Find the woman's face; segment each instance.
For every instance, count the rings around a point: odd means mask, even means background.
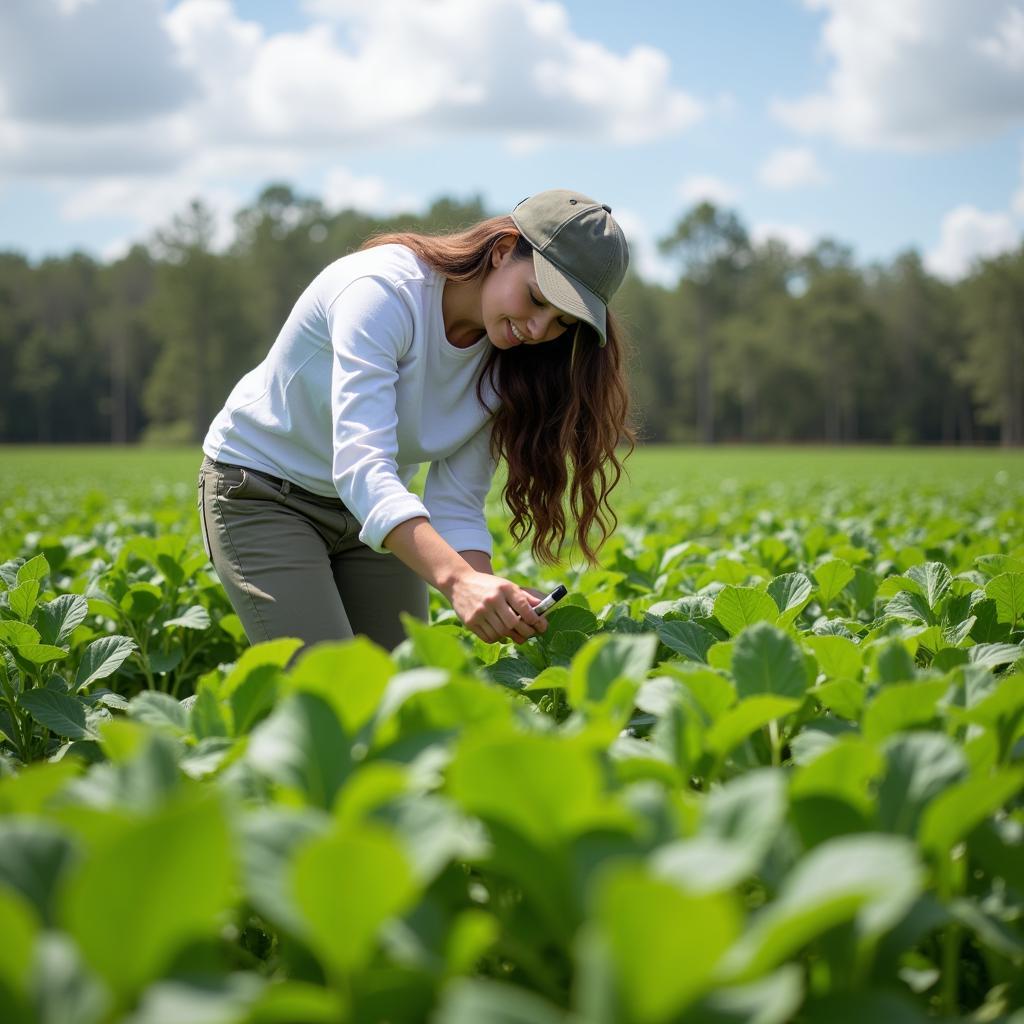
[[[491,343],[502,349],[512,348],[522,344],[533,345],[556,339],[577,323],[577,318],[565,313],[549,304],[538,287],[532,259],[513,260],[515,238],[510,236],[499,241],[492,254],[492,269],[483,282],[481,295],[484,326]]]

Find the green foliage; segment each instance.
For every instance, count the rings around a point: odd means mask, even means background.
[[[191,509],[157,501],[117,522],[99,497],[74,503],[43,532],[12,516],[0,576],[0,924],[8,941],[0,972],[0,1010],[5,1021],[386,1021],[686,1024],[852,1020],[1008,1020],[1024,998],[1024,640],[1018,599],[1021,495],[953,487],[915,505],[858,485],[821,492],[793,482],[787,490],[705,489],[684,500],[659,488],[620,508],[622,521],[596,572],[564,570],[571,597],[549,616],[549,633],[520,646],[476,643],[435,597],[430,623],[406,622],[408,641],[389,654],[363,637],[301,651],[292,639],[247,647],[201,552]],[[549,582],[523,553],[499,542],[495,567],[526,584]]]

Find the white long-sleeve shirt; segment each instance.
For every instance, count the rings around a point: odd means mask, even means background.
[[[351,254],[328,265],[301,295],[263,362],[240,379],[211,425],[202,447],[210,458],[270,473],[323,496],[338,496],[362,524],[360,540],[380,552],[384,538],[398,523],[423,515],[455,550],[493,550],[482,507],[495,469],[490,454],[490,414],[476,398],[476,380],[491,343],[485,337],[467,348],[455,348],[445,336],[442,308],[443,276],[402,245],[383,245]],[[430,463],[422,502],[407,486],[423,462]],[[498,401],[489,386],[482,393],[492,409]]]

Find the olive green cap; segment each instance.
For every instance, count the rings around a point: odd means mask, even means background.
[[[628,246],[623,232],[611,215],[611,208],[579,193],[567,190],[549,190],[527,198],[516,206],[511,215],[516,226],[534,248],[534,264],[539,288],[548,302],[565,313],[578,318],[593,327],[598,333],[600,347],[606,345],[607,306],[625,276],[629,260]]]

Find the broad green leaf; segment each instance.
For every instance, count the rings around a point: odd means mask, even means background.
[[[631,636],[602,634],[589,640],[573,659],[570,669],[567,690],[570,703],[576,708],[587,702],[601,703],[614,682],[622,676],[640,683],[653,663],[657,647],[657,637],[652,634]]]
[[[479,822],[462,814],[450,799],[434,794],[418,794],[404,793],[389,800],[374,812],[376,818],[387,823],[401,842],[414,874],[422,886],[428,886],[450,864],[462,861],[478,861],[487,857],[491,849],[490,839]]]
[[[755,978],[786,960],[813,939],[842,922],[853,920],[860,942],[871,942],[899,921],[917,897],[924,880],[914,845],[903,837],[867,834],[829,839],[806,854],[785,879],[776,898],[757,915],[727,957],[720,973],[722,980],[742,981]]]
[[[767,623],[759,623],[744,630],[736,640],[732,658],[732,669],[740,697],[769,693],[792,697],[800,697],[807,688],[807,674],[803,655],[796,643],[789,635]]]
[[[21,565],[17,572],[17,583],[21,584],[30,581],[41,582],[50,573],[50,567],[45,555],[37,555]]]
[[[868,705],[863,715],[862,730],[865,737],[873,741],[879,741],[892,734],[927,725],[936,716],[938,703],[950,687],[944,679],[890,685],[878,691]]]
[[[222,708],[212,688],[201,684],[194,701],[189,709],[188,717],[189,727],[193,735],[198,739],[209,737],[225,737],[230,735],[230,730]]]
[[[20,620],[27,621],[35,608],[40,588],[38,580],[30,579],[20,583],[8,592],[9,607]]]
[[[40,929],[37,915],[29,902],[16,891],[0,885],[0,932],[3,936],[4,954],[0,958],[0,1003],[13,1022],[32,1020],[28,1014],[27,1001],[35,953],[35,944]],[[18,998],[20,1013],[13,1011],[9,1001],[11,997]]]
[[[1019,621],[1024,618],[1024,572],[1009,572],[1000,575],[989,581],[985,588],[986,596],[996,601],[998,621],[1009,623],[1014,629]]]
[[[801,700],[769,694],[761,694],[741,700],[739,704],[724,713],[707,731],[705,741],[708,750],[718,755],[725,755],[752,733],[772,721],[790,714],[800,706]]]
[[[88,601],[84,596],[77,594],[63,594],[38,608],[36,623],[42,642],[59,646],[68,642],[74,629],[83,622],[88,613]]]
[[[345,1018],[346,1011],[338,994],[316,983],[294,980],[275,982],[265,987],[260,995],[254,1002],[249,1017],[243,1019],[249,1024],[291,1024],[300,1020],[304,1024],[335,1024]],[[168,1020],[167,1024],[177,1024]]]
[[[828,609],[842,590],[854,579],[854,570],[844,559],[834,558],[819,565],[813,572],[814,577],[818,585],[819,598],[823,609]]]
[[[313,837],[325,834],[331,826],[331,818],[325,813],[316,809],[271,805],[258,808],[243,816],[239,825],[240,835],[239,856],[245,894],[257,912],[276,925],[300,937],[306,928],[291,885],[291,866],[298,849]]]
[[[458,637],[462,630],[455,626],[430,626],[410,615],[402,613],[402,623],[413,649],[415,660],[402,666],[411,667],[418,665],[440,668],[456,672],[462,671],[468,666],[470,659],[470,652]]]
[[[373,716],[390,679],[397,671],[394,663],[386,651],[365,637],[357,637],[345,642],[319,644],[303,652],[287,675],[286,688],[315,693],[330,703],[347,731],[353,735]]]
[[[288,664],[295,652],[304,645],[299,638],[281,638],[257,644],[244,650],[221,685],[220,694],[222,698],[229,697],[234,690],[243,683],[250,673],[264,671],[272,673]]]
[[[569,1024],[569,1019],[563,1011],[532,992],[509,984],[483,978],[457,978],[444,990],[438,1010],[431,1016],[431,1024]]]
[[[265,666],[249,673],[241,684],[232,690],[228,702],[233,736],[244,736],[273,709],[277,702],[281,677],[279,670],[273,666]]]
[[[804,573],[794,572],[775,577],[768,585],[767,592],[776,603],[779,613],[776,624],[786,626],[792,623],[809,601],[813,592],[813,583]]]
[[[715,636],[694,621],[662,621],[657,627],[657,632],[661,642],[674,651],[693,661],[706,663],[708,650],[716,641]]]
[[[43,819],[26,816],[14,816],[0,822],[0,893],[9,889],[16,891],[32,906],[42,926],[52,925],[55,894],[75,856],[74,849],[69,839],[55,824]]]
[[[779,610],[774,600],[763,591],[750,587],[725,586],[717,595],[714,606],[714,616],[731,636],[735,636],[752,624],[763,621],[774,623],[779,614]]]
[[[650,859],[653,872],[692,892],[709,891],[731,887],[754,874],[783,826],[787,811],[785,779],[778,770],[760,769],[738,777],[710,791],[704,806],[699,833],[694,837],[670,843],[656,850]]]
[[[0,643],[13,647],[38,643],[41,639],[39,632],[34,628],[26,623],[13,620],[0,620]]]
[[[163,594],[160,588],[151,583],[141,582],[131,585],[120,601],[120,608],[131,618],[137,620],[145,620],[150,618],[162,604]]]
[[[867,817],[874,813],[874,799],[870,792],[874,782],[883,772],[885,764],[882,754],[874,745],[854,734],[842,737],[807,763],[800,766],[791,776],[790,793],[794,799],[816,796],[827,796],[844,800]]]
[[[920,587],[929,607],[934,611],[939,603],[948,591],[952,583],[952,576],[947,566],[940,562],[927,562],[922,565],[913,566],[907,570],[906,576],[915,581]]]
[[[233,867],[228,818],[215,792],[194,793],[143,818],[123,823],[105,839],[99,838],[74,870],[61,895],[61,918],[66,929],[77,942],[86,959],[114,991],[126,995],[138,992],[165,969],[185,941],[217,934],[233,898]]]
[[[626,1020],[647,1024],[669,1020],[712,987],[715,967],[741,930],[741,916],[730,894],[719,893],[701,894],[686,893],[672,883],[650,875],[641,866],[625,865],[608,869],[593,897],[593,928],[608,951],[611,969]]]
[[[54,662],[68,657],[68,652],[62,648],[43,643],[30,643],[19,645],[13,648],[17,656],[34,665],[42,665]]]
[[[991,554],[977,557],[974,561],[978,569],[986,578],[990,579],[1005,573],[1024,573],[1024,557],[1014,557],[1003,554]]]
[[[34,720],[59,736],[75,739],[94,739],[98,736],[86,723],[86,707],[81,700],[71,696],[46,689],[34,689],[21,694],[18,700],[19,705],[30,713]]]
[[[128,713],[131,718],[167,732],[176,736],[185,736],[189,731],[189,711],[176,699],[170,695],[159,691],[143,691],[135,696],[129,703]]]
[[[208,611],[202,605],[193,605],[180,615],[172,619],[167,620],[163,623],[164,628],[177,627],[198,630],[204,630],[210,627],[211,621]]]
[[[978,825],[998,810],[1024,788],[1024,767],[1000,772],[991,776],[974,776],[951,786],[937,796],[923,812],[920,827],[920,843],[923,848],[940,856],[944,855],[958,842],[965,837]]]
[[[659,848],[650,855],[649,862],[652,874],[669,881],[691,893],[715,892],[732,889],[754,874],[759,861],[758,852],[739,844],[711,835],[697,835],[692,837],[675,841]]]
[[[862,653],[858,645],[848,638],[840,636],[812,636],[801,637],[802,642],[813,651],[821,672],[830,680],[844,679],[855,680],[859,678],[862,665]]]
[[[934,624],[936,620],[935,615],[929,606],[924,595],[908,590],[904,590],[896,594],[887,604],[884,611],[886,617],[916,621],[929,625]]]
[[[332,707],[320,697],[310,693],[296,692],[285,698],[267,719],[261,722],[251,733],[244,759],[255,771],[304,796],[310,805],[327,809],[331,807],[338,791],[351,770],[350,743]]]
[[[544,669],[523,687],[523,692],[552,689],[564,689],[568,686],[569,674],[568,668],[560,665],[554,665]]]
[[[89,644],[82,658],[74,683],[75,689],[82,689],[99,679],[111,676],[138,647],[128,636],[110,635],[98,639]]]
[[[67,783],[80,772],[80,764],[73,759],[65,759],[58,762],[44,762],[31,765],[23,769],[17,774],[0,778],[0,816],[20,814],[41,815],[49,801],[62,790]]]
[[[878,790],[878,821],[882,830],[916,836],[918,820],[926,804],[944,789],[960,779],[966,772],[966,760],[961,750],[951,739],[940,733],[919,732],[889,737],[883,748],[887,767]]]
[[[1024,647],[1019,645],[999,643],[979,644],[967,650],[969,661],[973,664],[989,668],[997,668],[1004,665],[1012,664],[1024,656]]]
[[[841,718],[845,718],[851,721],[859,721],[862,713],[866,690],[862,684],[848,679],[840,679],[830,682],[825,682],[814,687],[809,691],[820,704]]]
[[[383,828],[364,824],[357,832],[345,833],[336,832],[312,839],[300,848],[291,864],[292,892],[305,923],[308,942],[322,963],[344,976],[363,966],[372,955],[377,935],[385,921],[409,908],[418,896],[418,887],[409,862],[395,838]]]
[[[695,663],[670,663],[659,666],[658,670],[681,684],[690,693],[709,721],[714,721],[726,710],[736,702],[737,696],[734,684],[726,677],[707,667],[699,666]],[[638,708],[640,696],[643,692],[643,687],[638,697]]]
[[[170,1024],[174,1022],[192,1022],[196,1024],[223,1024],[252,1019],[247,1012],[268,983],[254,973],[237,971],[230,974],[200,979],[170,979],[155,982],[146,989],[135,1012],[126,1020],[126,1024]]]
[[[782,826],[786,811],[786,780],[779,769],[756,769],[711,790],[706,798],[700,823],[700,833],[732,841],[754,850],[758,856],[766,852]]]
[[[566,631],[580,632],[588,634],[595,632],[598,627],[598,619],[590,610],[577,606],[570,605],[555,607],[545,614],[548,624],[548,630],[540,637],[549,643],[559,632]]]
[[[463,734],[447,773],[447,793],[467,813],[506,824],[541,848],[556,847],[572,837],[621,816],[603,793],[602,775],[597,756],[582,745],[548,735],[507,735],[479,730]]]
[[[743,985],[718,987],[687,1013],[686,1024],[788,1024],[795,1019],[804,996],[803,969],[796,964],[788,964],[759,980]]]
[[[873,652],[878,680],[884,684],[889,684],[913,680],[917,674],[913,655],[904,642],[896,637],[883,642]]]
[[[480,909],[473,908],[457,912],[445,943],[445,959],[447,972],[450,977],[472,974],[477,964],[486,951],[498,940],[501,932],[501,925],[493,915]]]

